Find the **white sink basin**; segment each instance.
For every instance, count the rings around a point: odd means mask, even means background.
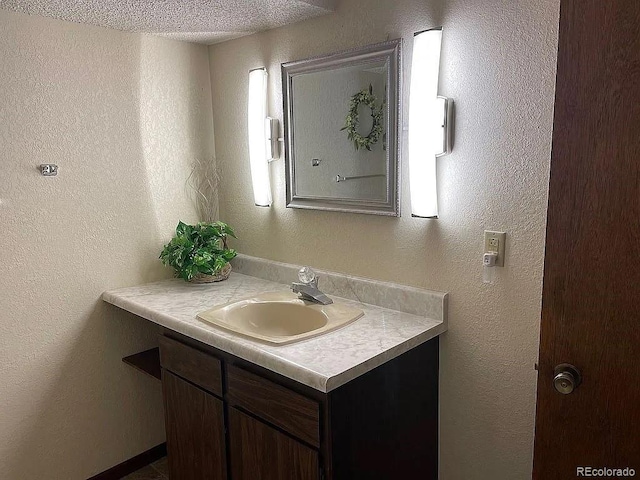
[[[270,292],[225,304],[197,314],[197,318],[203,321],[234,332],[274,344],[286,344],[328,332],[354,321],[364,315],[361,310],[338,303],[326,305],[320,305],[302,300],[292,292]]]

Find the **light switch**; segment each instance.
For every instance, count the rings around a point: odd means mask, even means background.
[[[505,232],[487,231],[484,232],[484,253],[496,253],[497,255],[495,262],[495,267],[504,267],[506,234]]]

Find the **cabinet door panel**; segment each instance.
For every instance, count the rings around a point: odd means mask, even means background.
[[[163,369],[162,374],[169,469],[171,479],[180,480],[222,480],[226,478],[226,469],[223,404],[220,400]]]
[[[160,353],[160,362],[162,367],[169,370],[203,388],[219,396],[222,396],[222,381],[221,364],[220,360],[213,356],[165,336],[159,337]]]
[[[318,452],[302,444],[259,421],[233,408],[229,408],[231,463],[232,479],[237,480],[319,480],[319,465]]]
[[[228,388],[228,400],[231,405],[236,405],[276,426],[309,444],[318,448],[320,444],[319,419],[319,406],[317,402],[273,382],[254,374],[233,366],[227,366]]]

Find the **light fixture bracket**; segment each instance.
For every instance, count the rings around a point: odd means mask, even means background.
[[[454,100],[447,97],[439,96],[436,98],[442,102],[443,109],[442,126],[443,130],[442,141],[442,148],[440,152],[435,154],[437,158],[451,153],[454,141]]]
[[[271,117],[266,117],[265,124],[266,152],[268,161],[271,162],[280,158],[280,150],[279,127],[279,120]]]

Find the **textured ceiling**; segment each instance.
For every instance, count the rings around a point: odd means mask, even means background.
[[[285,25],[309,18],[329,13],[335,8],[336,0],[0,0],[0,8],[23,13],[54,18],[79,23],[90,24],[120,30],[150,33],[182,40],[208,44],[215,43],[260,31]]]

